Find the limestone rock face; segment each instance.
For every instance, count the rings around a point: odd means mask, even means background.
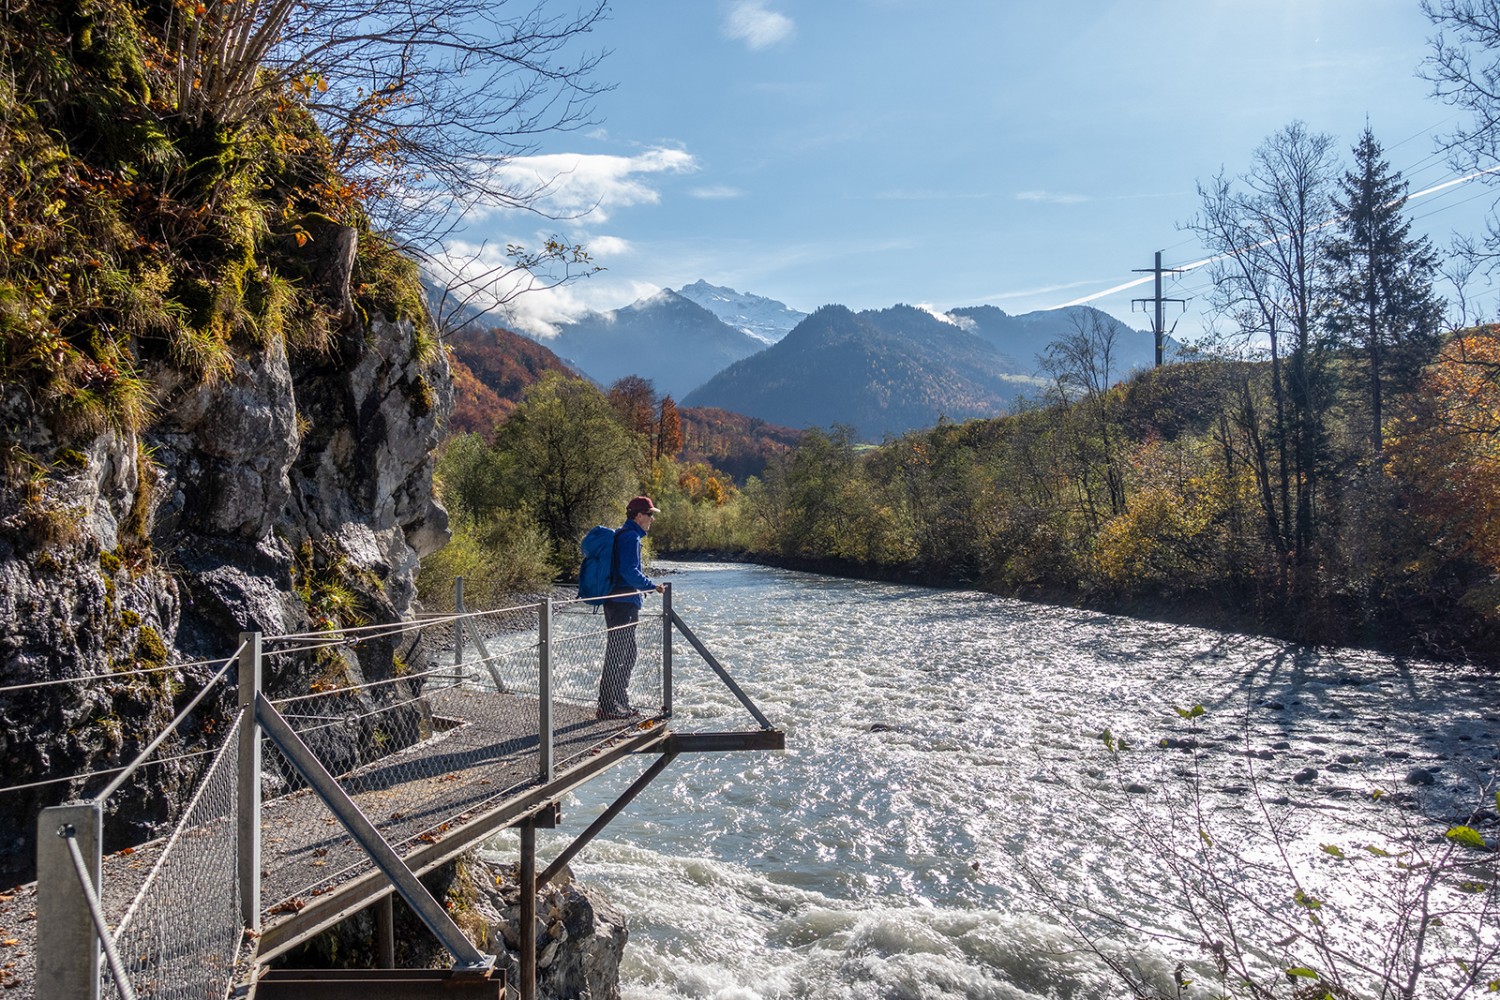
[[[537,919],[533,932],[537,950],[538,993],[547,1000],[619,1000],[619,969],[628,934],[623,916],[601,899],[588,895],[566,868],[557,879],[538,892]],[[520,974],[520,894],[514,867],[480,864],[466,868],[479,896],[474,911],[483,919],[488,947],[502,953],[497,957],[508,963],[510,980],[516,982]],[[488,878],[474,876],[475,872],[493,874]]]
[[[149,430],[139,436],[110,429],[82,441],[60,441],[21,393],[0,394],[8,466],[0,488],[0,686],[121,673],[75,684],[0,694],[0,784],[9,786],[117,766],[176,713],[236,648],[238,632],[287,633],[338,624],[319,603],[321,588],[354,595],[360,620],[375,623],[409,618],[419,557],[447,541],[447,514],[433,501],[431,453],[451,397],[446,359],[410,321],[354,320],[349,321],[327,351],[289,354],[282,342],[236,345],[232,368],[196,385],[165,367],[151,373],[157,405]],[[106,779],[8,793],[0,817],[0,884],[30,878],[36,809],[100,789]],[[155,767],[148,780],[122,790],[107,809],[106,846],[138,843],[160,829],[165,801],[196,772]],[[339,652],[351,681],[391,676],[397,658],[420,670],[424,653],[385,642]],[[325,267],[318,297],[348,304],[349,232],[325,234],[340,256]],[[288,658],[266,667],[270,691],[303,689],[316,664]],[[201,723],[233,703],[228,691],[200,708]],[[197,661],[203,664],[146,675],[122,672]]]

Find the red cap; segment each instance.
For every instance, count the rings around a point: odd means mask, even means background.
[[[660,510],[656,507],[650,497],[642,495],[634,498],[627,504],[626,513],[627,519],[643,513],[654,516],[659,514]]]

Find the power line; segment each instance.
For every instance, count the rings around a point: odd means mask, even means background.
[[[1436,184],[1393,200],[1386,207],[1402,205],[1416,199],[1434,195],[1485,176],[1500,173],[1500,164]],[[1284,241],[1293,233],[1270,237],[1250,246],[1234,248],[1219,254],[1182,265],[1174,270],[1184,272],[1192,270]],[[1129,281],[1040,311],[1049,311],[1085,304],[1152,281],[1152,276]],[[1342,217],[1334,217],[1309,227],[1302,232],[1310,232],[1331,226],[1340,221]]]

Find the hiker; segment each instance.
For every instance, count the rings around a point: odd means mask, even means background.
[[[641,565],[642,541],[659,510],[648,496],[636,496],[628,502],[624,525],[616,532],[614,540],[614,590],[628,592],[605,600],[603,604],[607,634],[606,650],[599,691],[598,718],[622,719],[641,714],[628,703],[628,687],[637,656],[636,627],[643,601],[640,591],[654,590],[660,594],[665,588],[644,575]]]

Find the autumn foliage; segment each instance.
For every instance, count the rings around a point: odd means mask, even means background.
[[[1500,574],[1500,329],[1492,326],[1471,331],[1450,340],[1424,375],[1410,415],[1398,425],[1390,445],[1389,474],[1405,488],[1412,515],[1430,546],[1415,555],[1414,566],[1426,574],[1435,571],[1437,563],[1469,559],[1489,574]]]

